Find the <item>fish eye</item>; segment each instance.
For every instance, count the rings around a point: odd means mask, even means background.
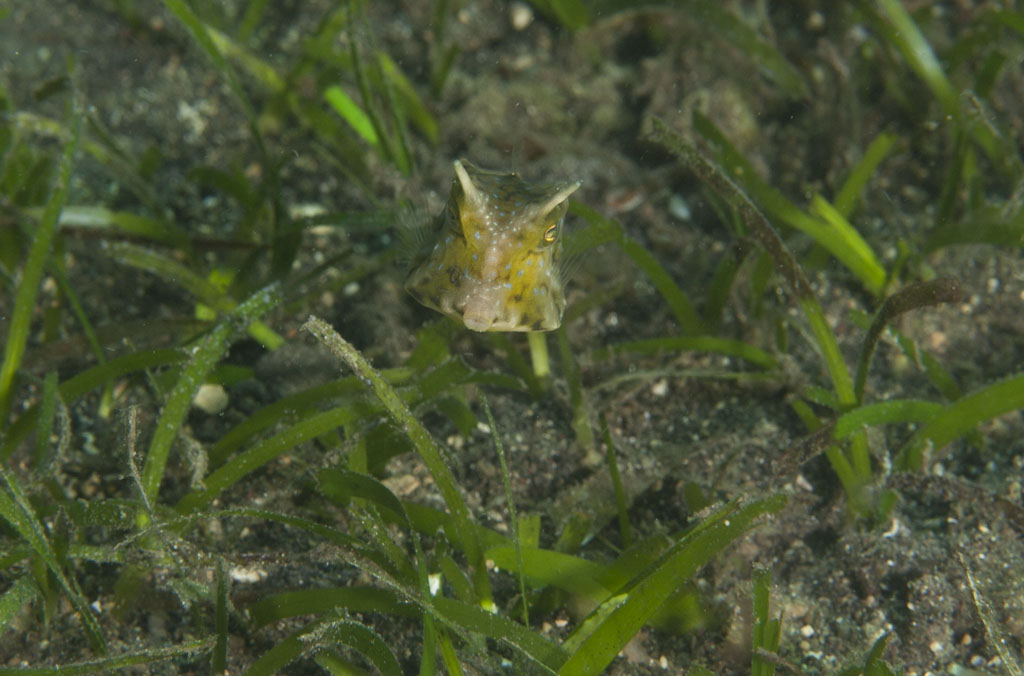
[[[558,227],[557,223],[549,226],[545,231],[543,237],[544,241],[549,243],[554,242],[557,236],[557,231]]]

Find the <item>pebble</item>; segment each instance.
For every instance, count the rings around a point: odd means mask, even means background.
[[[514,29],[518,31],[524,30],[533,22],[534,16],[532,8],[525,3],[521,2],[513,2],[510,7],[510,21]]]
[[[239,583],[248,583],[250,584],[262,581],[268,577],[267,571],[261,568],[252,568],[241,566],[236,566],[231,568],[229,575],[232,580]]]
[[[193,406],[208,414],[213,415],[219,414],[227,408],[229,401],[229,397],[224,387],[218,384],[203,384],[198,390],[193,400]]]

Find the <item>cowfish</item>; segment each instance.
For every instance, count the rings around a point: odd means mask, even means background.
[[[443,211],[430,224],[425,242],[413,260],[404,288],[421,304],[457,320],[473,331],[549,331],[559,328],[566,304],[564,270],[560,262],[563,246],[562,230],[570,196],[582,185],[579,181],[540,185],[523,181],[516,173],[483,170],[464,160],[456,160],[449,198]]]

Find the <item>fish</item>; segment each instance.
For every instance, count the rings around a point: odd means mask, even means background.
[[[565,268],[561,263],[564,221],[570,196],[582,185],[580,181],[545,184],[525,182],[517,173],[485,170],[462,159],[454,161],[454,176],[445,209],[430,223],[425,244],[413,259],[404,285],[409,294],[423,305],[463,323],[469,330],[518,332],[555,330],[560,326],[565,308]]]

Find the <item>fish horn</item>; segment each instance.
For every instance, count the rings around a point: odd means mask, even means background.
[[[573,183],[567,184],[552,195],[553,196],[538,209],[538,213],[547,214],[569,198],[581,185],[580,180]]]
[[[474,205],[478,205],[482,204],[482,195],[474,185],[467,171],[463,165],[461,160],[456,159],[454,163],[455,172],[467,201]]]

